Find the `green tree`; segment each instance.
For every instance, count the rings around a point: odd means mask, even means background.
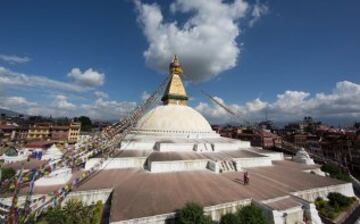
[[[66,204],[63,209],[67,217],[67,224],[90,224],[92,215],[92,211],[91,207],[87,206],[84,206],[84,205],[81,201],[73,199],[74,200],[69,200]]]
[[[79,116],[81,117],[74,119],[80,122],[81,124],[81,131],[91,131],[92,127],[92,122],[90,118],[86,116]]]
[[[93,211],[92,219],[91,220],[91,224],[100,224],[102,216],[103,205],[101,201],[98,201],[95,206],[95,207]]]
[[[73,199],[67,202],[64,207],[60,207],[60,206],[53,208],[49,210],[41,216],[40,220],[35,223],[37,224],[99,224],[101,223],[103,203],[99,201],[95,204],[89,206],[85,206],[81,201]]]
[[[352,181],[351,180],[350,176],[341,169],[340,167],[329,164],[324,164],[323,166],[322,164],[321,170],[330,174],[330,177],[341,180],[348,182]]]
[[[354,124],[354,128],[359,129],[360,129],[360,122],[355,122]]]
[[[13,168],[1,168],[1,180],[9,179],[10,178],[14,176],[15,176],[16,172]]]
[[[212,223],[210,217],[204,215],[203,207],[195,203],[191,202],[189,203],[187,203],[184,208],[181,209],[179,213],[179,218],[176,223],[181,224],[208,224]]]
[[[348,197],[341,194],[337,192],[330,192],[327,197],[329,200],[329,204],[334,207],[337,208],[337,207],[342,208],[346,208],[350,206],[352,204],[353,200],[351,197]]]
[[[255,205],[251,204],[240,209],[237,213],[239,219],[241,224],[266,224],[266,222],[265,218],[262,213],[261,209],[257,208]]]
[[[67,217],[63,210],[60,206],[53,208],[47,211],[45,216],[44,219],[41,220],[40,223],[57,224],[68,224],[67,219]]]
[[[329,200],[327,201],[321,198],[317,198],[315,202],[316,207],[320,214],[320,215],[324,216],[333,220],[334,219],[343,211],[347,209],[356,199],[352,197],[348,197],[336,192],[330,192],[327,197]]]
[[[236,214],[228,213],[221,217],[220,224],[240,224],[240,220],[238,216]]]

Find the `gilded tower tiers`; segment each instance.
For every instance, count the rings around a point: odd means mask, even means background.
[[[186,105],[187,103],[188,97],[187,97],[185,89],[181,79],[181,75],[183,74],[183,71],[178,59],[176,55],[175,55],[172,61],[169,66],[170,79],[168,83],[165,91],[163,96],[161,100],[163,101],[164,105],[172,104],[181,105]]]

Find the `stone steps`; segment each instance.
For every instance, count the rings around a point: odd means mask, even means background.
[[[222,172],[228,172],[237,171],[235,166],[233,162],[234,161],[228,160],[222,160],[224,161],[220,161],[220,168]]]

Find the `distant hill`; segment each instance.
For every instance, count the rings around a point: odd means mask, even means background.
[[[12,116],[17,116],[21,114],[10,110],[9,110],[1,108],[0,109],[0,115],[3,114],[5,114],[7,116],[11,116],[14,117]]]

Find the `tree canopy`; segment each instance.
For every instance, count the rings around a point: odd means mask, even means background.
[[[262,213],[261,209],[252,204],[251,205],[245,206],[238,210],[235,214],[229,213],[222,216],[220,220],[220,224],[266,224],[266,219]],[[209,216],[204,215],[203,207],[195,203],[191,202],[186,204],[185,207],[180,210],[178,220],[175,222],[178,224],[208,224],[213,223]]]
[[[15,176],[16,172],[13,168],[1,168],[1,180],[9,179],[10,178],[14,176]]]
[[[240,220],[239,216],[235,215],[237,214],[228,213],[221,217],[220,224],[240,224]]]
[[[90,118],[86,116],[81,116],[78,118],[73,119],[76,121],[79,121],[81,124],[81,131],[91,131],[92,127],[92,122]]]
[[[181,224],[210,224],[212,223],[210,217],[204,215],[203,207],[195,203],[191,202],[189,203],[187,203],[184,208],[180,210],[179,214],[179,218],[176,223]]]
[[[39,221],[36,222],[36,224],[100,224],[101,220],[101,214],[103,205],[101,201],[99,201],[95,204],[88,206],[84,205],[81,201],[77,200],[69,200],[63,208],[59,206],[51,209],[41,216]]]
[[[266,222],[265,218],[262,213],[261,209],[257,208],[255,205],[251,204],[240,209],[237,213],[237,214],[239,218],[240,224],[266,224]]]

